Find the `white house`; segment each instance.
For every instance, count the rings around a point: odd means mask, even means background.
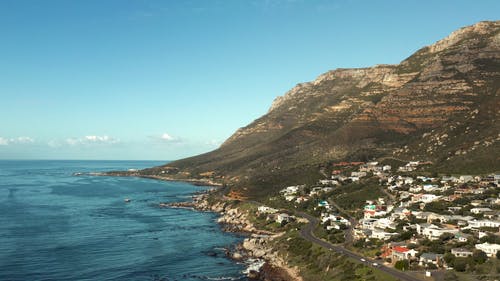
[[[373,230],[374,229],[374,225],[377,220],[375,219],[364,219],[360,220],[361,229],[369,229]]]
[[[288,222],[291,221],[291,216],[285,213],[281,213],[280,215],[279,213],[276,219],[276,222],[280,223],[280,224],[284,222]]]
[[[470,209],[470,212],[475,214],[479,214],[487,212],[491,212],[492,210],[492,209],[484,207],[476,207],[478,208],[474,208]]]
[[[438,186],[434,184],[425,184],[424,183],[423,188],[426,192],[433,192],[437,190],[438,190]]]
[[[351,177],[357,177],[359,178],[364,177],[368,174],[365,172],[358,172],[354,171],[352,172],[351,173]]]
[[[475,248],[484,252],[490,257],[495,257],[497,252],[500,251],[500,245],[498,244],[491,244],[486,242],[484,243],[475,245]]]
[[[451,249],[451,254],[452,254],[456,257],[468,257],[473,255],[473,252],[470,250],[463,248],[455,248]]]
[[[370,238],[385,240],[387,240],[396,235],[398,234],[396,233],[392,233],[386,232],[383,230],[378,228],[374,228],[372,232]]]
[[[469,227],[473,228],[490,227],[495,228],[500,227],[500,221],[486,220],[471,220],[473,221],[469,221]]]
[[[466,183],[470,182],[474,180],[474,177],[470,175],[461,175],[458,180],[461,183]]]
[[[420,198],[422,202],[427,203],[437,200],[442,197],[440,196],[439,196],[432,194],[423,194],[421,198]]]
[[[260,213],[271,214],[278,212],[278,210],[267,206],[259,206],[258,208],[258,212]]]
[[[393,222],[393,221],[387,218],[380,218],[382,219],[378,219],[375,223],[374,221],[374,227],[375,227],[383,229],[389,228],[392,229],[396,229],[397,224]]]
[[[288,194],[294,194],[298,192],[301,186],[289,186],[287,187],[282,190],[281,189],[281,193]]]
[[[417,233],[422,235],[426,237],[431,240],[435,240],[439,239],[440,236],[445,233],[449,233],[453,234],[458,232],[458,229],[446,228],[441,228],[433,224],[420,224],[418,225],[417,226]]]

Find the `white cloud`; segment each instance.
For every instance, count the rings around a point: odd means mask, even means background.
[[[35,140],[29,137],[23,136],[16,138],[15,141],[17,143],[33,143],[34,141]]]
[[[84,140],[91,143],[115,143],[119,142],[119,140],[105,135],[106,136],[98,136],[92,135],[90,136],[86,136],[85,135]]]
[[[22,136],[19,137],[13,138],[8,138],[0,137],[0,145],[21,144],[29,144],[34,142],[34,139],[30,137]]]
[[[164,140],[165,141],[172,141],[176,139],[167,133],[163,133],[160,137],[160,139]]]
[[[106,135],[102,136],[93,135],[89,135],[87,136],[76,138],[67,138],[65,141],[66,144],[72,146],[80,145],[101,144],[115,144],[120,142],[120,140]],[[56,141],[51,141],[50,143],[49,141],[49,146],[56,147],[60,144]]]

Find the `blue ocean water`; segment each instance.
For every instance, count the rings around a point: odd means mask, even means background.
[[[0,280],[247,280],[242,273],[244,266],[224,257],[223,248],[233,245],[243,239],[232,234],[222,232],[216,222],[217,214],[181,209],[160,208],[157,203],[189,200],[192,193],[206,188],[178,182],[166,182],[148,179],[108,177],[73,176],[73,172],[89,172],[151,167],[163,163],[150,161],[0,161]],[[124,198],[131,198],[131,203],[125,203]]]

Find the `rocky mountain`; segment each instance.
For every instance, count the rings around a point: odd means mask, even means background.
[[[373,159],[391,158],[403,160],[428,160],[434,163],[433,168],[440,172],[453,173],[470,172],[491,172],[500,170],[500,98],[500,21],[482,22],[458,30],[442,40],[421,49],[397,65],[379,65],[367,68],[351,69],[336,69],[323,74],[313,81],[299,84],[284,95],[276,98],[267,114],[238,130],[216,150],[205,154],[173,162],[165,166],[144,170],[145,174],[167,173],[173,177],[203,178],[208,177],[225,182],[245,194],[258,196],[289,184],[313,181],[320,177],[319,167],[332,162],[345,160],[362,161]]]

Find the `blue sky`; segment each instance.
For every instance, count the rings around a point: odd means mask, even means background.
[[[187,1],[111,0],[49,1],[1,0],[0,8],[0,159],[148,159],[171,160],[193,155],[214,149],[236,130],[266,113],[274,98],[284,93],[298,83],[312,80],[322,73],[335,68],[362,67],[385,63],[398,63],[423,46],[431,44],[459,28],[483,20],[498,20],[500,1],[438,1],[282,0],[211,0]]]

